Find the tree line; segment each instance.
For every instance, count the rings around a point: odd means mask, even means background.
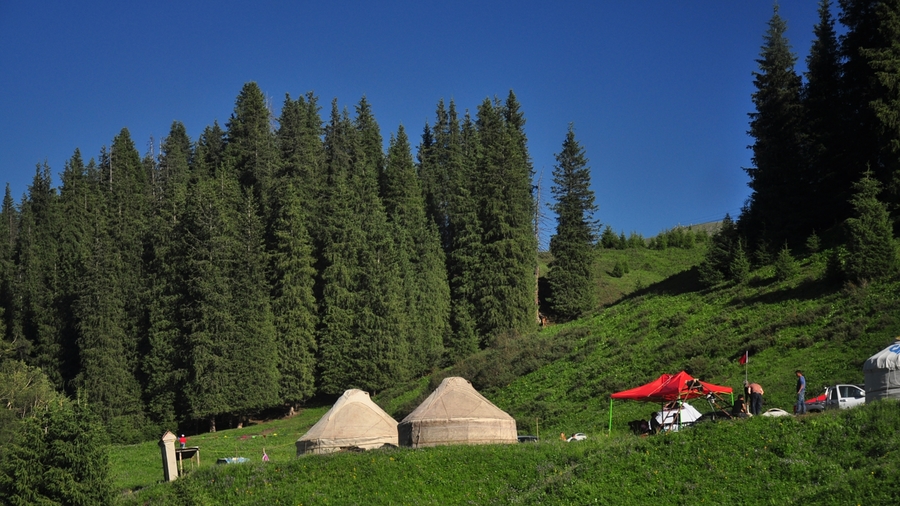
[[[787,25],[776,6],[763,39],[752,95],[755,111],[749,114],[753,166],[746,169],[751,193],[735,223],[729,215],[712,242],[700,274],[709,285],[728,279],[741,281],[752,264],[763,265],[798,252],[815,252],[825,246],[830,247],[829,269],[837,278],[860,282],[891,276],[897,271],[897,256],[892,237],[900,227],[900,89],[897,85],[900,80],[900,1],[839,0],[836,20],[831,0],[820,0],[812,45],[806,59],[807,69],[802,77],[795,69],[797,58],[786,35]],[[843,35],[837,36],[836,21],[844,25]]]
[[[259,411],[278,406],[294,407],[318,394],[337,394],[352,386],[373,392],[460,359],[490,343],[499,332],[527,332],[537,323],[535,201],[523,112],[515,94],[482,101],[473,117],[440,100],[434,122],[425,125],[415,156],[402,124],[389,138],[387,151],[370,103],[363,97],[350,112],[333,101],[326,121],[314,93],[286,98],[276,119],[257,84],[248,82],[238,94],[233,112],[224,127],[215,122],[192,141],[182,123],[174,121],[167,136],[141,156],[126,128],[87,162],[78,149],[65,164],[56,188],[48,164],[39,164],[32,183],[17,204],[7,188],[0,212],[0,305],[3,340],[0,361],[23,372],[42,370],[53,387],[90,405],[118,441],[137,441],[160,430],[199,420],[214,430],[216,420],[230,424]]]

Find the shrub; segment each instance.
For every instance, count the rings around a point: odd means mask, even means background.
[[[612,271],[610,275],[617,278],[621,278],[630,271],[629,266],[627,261],[623,260],[617,260]]]

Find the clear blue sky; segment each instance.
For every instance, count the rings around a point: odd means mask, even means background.
[[[455,100],[459,109],[473,111],[485,97],[504,97],[512,88],[524,108],[530,153],[548,199],[553,166],[570,121],[589,158],[599,211],[595,218],[617,230],[650,236],[673,226],[721,219],[727,212],[736,217],[749,192],[743,168],[750,164],[747,112],[751,111],[752,76],[773,3],[764,1],[695,1],[687,0],[550,2],[516,1],[398,2],[331,1],[106,1],[64,2],[0,0],[0,183],[9,183],[18,202],[32,180],[37,162],[48,161],[58,185],[63,164],[79,147],[86,160],[97,155],[126,126],[143,156],[152,138],[160,140],[176,119],[185,124],[192,139],[215,120],[226,124],[243,83],[254,80],[270,98],[276,115],[287,92],[294,98],[310,90],[319,96],[326,118],[332,98],[351,109],[364,94],[369,100],[386,140],[402,123],[417,147],[425,121],[432,122],[438,99]],[[780,0],[780,14],[788,21],[788,36],[798,57],[798,72],[803,70],[817,16],[814,0]]]

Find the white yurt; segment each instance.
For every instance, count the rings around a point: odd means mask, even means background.
[[[866,402],[886,398],[900,399],[900,337],[894,343],[868,359],[863,366],[865,382]]]
[[[424,401],[398,425],[399,440],[401,445],[414,448],[458,444],[495,444],[514,443],[518,442],[515,419],[484,397],[466,380],[460,377],[449,377],[444,379],[431,395]]]
[[[297,455],[329,453],[345,450],[368,449],[380,448],[386,445],[398,446],[397,422],[372,401],[368,393],[357,389],[349,389],[337,400],[333,406],[313,427],[296,442]]]

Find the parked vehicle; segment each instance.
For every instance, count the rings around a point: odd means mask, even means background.
[[[826,392],[825,409],[846,409],[860,405],[865,403],[865,390],[863,386],[859,385],[842,384],[826,388]]]
[[[533,435],[518,435],[517,438],[519,443],[534,442],[538,442],[538,437]]]
[[[825,393],[807,401],[807,412],[820,412],[826,409],[847,409],[865,403],[865,392],[864,387],[860,385],[844,384],[829,386],[825,388]]]

